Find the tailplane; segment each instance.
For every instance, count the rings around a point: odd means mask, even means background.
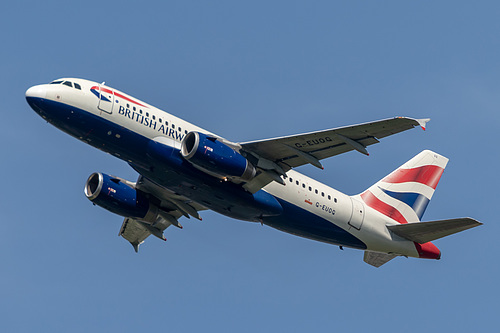
[[[378,268],[396,257],[398,255],[377,252],[371,251],[365,251],[364,254],[364,258],[363,260],[370,265],[371,265]]]
[[[434,192],[448,161],[447,158],[426,149],[387,176],[372,186],[360,195],[365,204],[381,213],[402,224],[414,222],[420,222],[429,202],[433,196]]]
[[[462,231],[481,225],[481,223],[471,218],[458,218],[453,219],[416,223],[412,223],[401,225],[396,225],[388,226],[387,228],[399,236],[414,242],[422,244]]]

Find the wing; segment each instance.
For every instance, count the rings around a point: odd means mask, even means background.
[[[180,217],[184,216],[188,218],[191,216],[201,220],[198,211],[207,209],[203,206],[199,205],[184,197],[176,194],[144,177],[140,176],[135,184],[131,184],[137,189],[154,197],[159,200],[158,207],[158,217],[154,223],[133,219],[125,218],[121,227],[119,234],[131,243],[137,253],[140,245],[146,238],[152,235],[165,241],[166,239],[163,233],[165,229],[172,225],[182,229],[182,225],[177,221]]]
[[[307,164],[311,164],[319,168],[323,168],[319,160],[354,150],[368,155],[367,146],[378,143],[380,139],[419,126],[425,130],[425,125],[431,119],[415,119],[403,117],[396,118],[337,128],[289,136],[249,142],[240,143],[241,149],[248,156],[254,159],[260,172],[258,176],[243,186],[253,194],[273,180],[283,183],[280,176],[292,168]]]

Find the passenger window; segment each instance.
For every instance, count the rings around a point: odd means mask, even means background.
[[[147,111],[146,113],[146,117],[149,117],[149,113]]]
[[[159,117],[159,122],[162,123],[162,119],[160,118]]]
[[[81,90],[81,88],[80,84],[76,83],[74,83],[75,88],[79,90]]]
[[[323,192],[321,192],[321,196],[324,197],[325,195],[325,193]]]
[[[175,129],[175,125],[173,124],[172,123],[172,128]]]
[[[181,131],[183,130],[179,127],[178,126],[178,131],[182,132]]]
[[[331,200],[331,196],[329,194],[328,196],[328,200]]]
[[[334,198],[334,202],[337,203],[337,198]]]
[[[152,115],[153,120],[155,120],[155,115]]]
[[[63,84],[64,85],[71,87],[73,87],[72,82],[68,81],[64,81]]]
[[[305,188],[306,187],[305,184],[302,184],[302,187]]]
[[[308,187],[309,191],[312,191],[312,189],[309,185],[309,189]]]
[[[292,182],[293,182],[293,180],[290,176],[289,178],[289,181]]]
[[[297,179],[296,184],[297,185],[299,185],[299,181]]]

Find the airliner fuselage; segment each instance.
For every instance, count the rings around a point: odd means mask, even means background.
[[[330,149],[357,150],[364,153],[367,145],[378,142],[376,135],[359,138],[345,135],[340,131],[311,133],[306,137],[291,137],[284,145],[275,146],[282,138],[263,142],[239,143],[232,142],[117,90],[95,82],[81,79],[60,79],[51,83],[32,87],[26,93],[27,102],[44,119],[59,129],[84,142],[129,163],[141,176],[135,184],[112,176],[109,184],[102,185],[103,175],[95,176],[94,187],[87,183],[86,194],[92,201],[99,186],[107,187],[109,191],[101,206],[125,217],[122,235],[136,247],[150,234],[163,238],[163,230],[170,225],[179,226],[177,221],[180,216],[199,218],[198,211],[209,209],[236,219],[262,223],[286,232],[315,240],[387,255],[386,261],[397,255],[404,256],[439,259],[441,253],[432,243],[418,244],[391,231],[388,226],[401,224],[379,201],[366,199],[368,195],[349,196],[293,170],[294,165],[309,163],[321,167],[319,160]],[[140,212],[139,206],[146,207],[148,216],[137,216],[114,207],[130,204],[131,200],[134,206],[132,210]],[[138,197],[118,199],[119,183],[130,188]],[[410,183],[420,182],[424,188],[419,192],[429,200],[433,192],[423,193],[433,186],[428,181],[415,178]],[[435,161],[427,163],[440,166],[439,179],[448,159],[434,153]],[[420,222],[412,215],[396,205],[396,209],[406,218],[405,222]],[[411,207],[416,204],[395,196]],[[413,127],[405,124],[405,128],[393,130],[397,132]],[[274,160],[270,158],[275,152],[280,157]],[[138,229],[145,234],[137,238]],[[401,186],[402,181],[397,181],[395,186]],[[428,165],[418,166],[430,170]],[[390,200],[384,204],[391,206]]]

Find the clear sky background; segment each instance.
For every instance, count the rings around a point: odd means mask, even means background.
[[[0,14],[1,162],[0,331],[7,332],[149,332],[363,332],[485,332],[498,330],[500,226],[498,216],[500,153],[497,145],[500,116],[500,4],[496,1],[397,1],[106,1],[102,2],[16,1],[3,5]],[[377,269],[362,262],[363,251],[345,249],[292,236],[261,225],[233,220],[211,212],[202,212],[203,221],[182,220],[185,229],[168,228],[165,243],[151,236],[136,255],[129,243],[117,235],[123,219],[91,204],[83,194],[84,181],[95,170],[135,180],[137,175],[127,164],[80,142],[44,122],[27,104],[23,95],[28,87],[63,77],[78,77],[102,82],[234,141],[246,141],[324,129],[398,116],[432,117],[426,132],[416,129],[391,137],[370,148],[370,157],[354,152],[323,161],[325,170],[301,166],[302,172],[348,194],[357,194],[421,151],[429,148],[451,159],[423,220],[470,216],[484,222],[483,226],[436,241],[443,254],[440,261],[398,258]]]

